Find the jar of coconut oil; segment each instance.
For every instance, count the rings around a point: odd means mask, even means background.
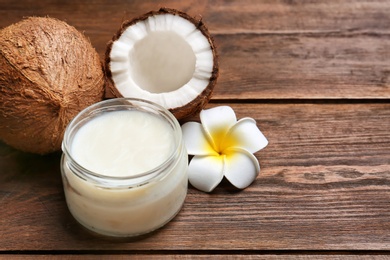
[[[187,177],[188,157],[182,139],[181,128],[174,116],[168,111],[160,106],[150,102],[138,99],[119,98],[100,102],[89,107],[80,112],[70,123],[66,129],[62,145],[63,154],[61,164],[62,175],[66,202],[71,213],[77,221],[90,230],[103,235],[125,237],[141,235],[152,231],[162,226],[171,220],[180,210],[184,202],[187,192]]]

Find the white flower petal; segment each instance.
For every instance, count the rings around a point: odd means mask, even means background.
[[[196,188],[202,191],[207,192],[211,191],[220,183],[223,178],[224,156],[194,156],[189,164],[188,173],[189,182]]]
[[[188,122],[184,124],[183,123],[182,128],[183,138],[188,154],[195,155],[218,155],[218,153],[213,149],[204,133],[203,128],[201,124],[196,122]]]
[[[231,127],[229,131],[226,135],[224,140],[222,149],[235,148],[242,148],[249,151],[249,152],[254,153],[262,149],[268,145],[268,141],[259,129],[256,124],[255,120],[251,118],[243,118],[238,121],[235,125]]]
[[[260,166],[258,161],[256,157],[250,152],[243,149],[230,149],[226,155],[225,164],[224,174],[231,184],[240,189],[243,189],[250,185],[256,178],[260,171]]]
[[[237,121],[235,113],[231,107],[227,106],[220,106],[209,109],[200,111],[200,119],[204,129],[214,148],[218,151],[220,148],[219,146],[223,139],[226,133]]]

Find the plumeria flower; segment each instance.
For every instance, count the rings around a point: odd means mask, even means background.
[[[254,119],[247,117],[237,121],[235,113],[231,107],[227,106],[220,106],[209,109],[200,111],[200,119],[201,123],[195,122],[188,122],[182,125],[183,139],[189,155],[194,155],[189,164],[188,172],[189,182],[196,188],[205,192],[210,192],[221,182],[224,176],[231,184],[240,189],[243,189],[250,185],[256,178],[260,170],[260,166],[258,160],[253,154],[267,146],[268,141],[258,128]]]

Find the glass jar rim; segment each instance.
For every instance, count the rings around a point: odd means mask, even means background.
[[[162,106],[153,102],[147,100],[136,98],[113,98],[95,103],[83,109],[70,121],[65,130],[62,145],[62,152],[70,159],[72,169],[80,177],[94,180],[96,182],[106,181],[113,182],[123,182],[130,181],[131,185],[129,186],[138,186],[150,181],[158,177],[163,177],[165,170],[175,163],[176,159],[179,155],[183,144],[181,129],[179,123],[172,113]],[[114,111],[123,111],[117,108],[128,108],[125,110],[137,109],[138,111],[153,112],[154,114],[159,116],[169,123],[173,131],[176,145],[170,155],[159,165],[147,171],[135,174],[124,176],[109,176],[92,171],[79,164],[73,157],[70,151],[71,145],[72,134],[74,135],[77,131],[77,127],[81,125],[88,118],[92,116],[97,116],[103,112]]]

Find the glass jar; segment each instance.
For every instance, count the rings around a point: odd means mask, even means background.
[[[63,153],[61,163],[61,169],[65,196],[68,207],[71,213],[77,221],[87,228],[97,233],[110,236],[127,237],[141,235],[152,231],[166,224],[180,211],[186,197],[188,179],[187,175],[188,161],[187,153],[182,140],[181,128],[175,117],[166,109],[154,103],[140,99],[116,98],[95,104],[83,110],[70,122],[65,131],[62,147]],[[152,116],[163,120],[167,125],[172,137],[172,145],[173,149],[166,153],[164,159],[151,169],[133,174],[117,176],[100,172],[100,170],[93,170],[81,164],[75,156],[74,148],[76,144],[75,136],[89,123],[103,116],[110,117],[112,112],[143,112],[145,117]],[[137,159],[146,162],[153,162],[154,157],[144,153],[143,158]],[[130,145],[129,149],[140,149]],[[105,152],[109,153],[111,148],[107,148]]]

